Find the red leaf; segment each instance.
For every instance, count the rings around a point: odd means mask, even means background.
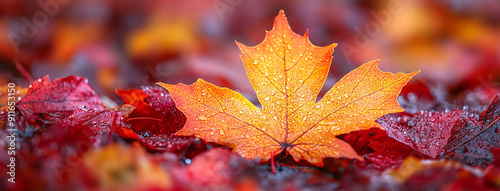
[[[387,136],[386,132],[381,129],[377,128],[370,128],[372,129],[363,130],[352,132],[351,133],[339,136],[339,138],[346,142],[350,144],[357,153],[361,156],[374,152],[374,150],[369,147],[369,141],[373,139],[377,139],[384,136]]]
[[[370,139],[369,145],[375,152],[369,154],[363,157],[372,162],[375,168],[383,170],[389,168],[393,168],[399,166],[403,161],[407,157],[411,155],[418,155],[419,153],[415,151],[410,147],[404,144],[399,142],[392,138],[387,136],[383,136],[376,139]]]
[[[124,103],[132,105],[137,108],[129,115],[128,121],[131,125],[131,129],[139,135],[136,137],[129,137],[133,135],[130,135],[123,138],[136,139],[149,149],[155,151],[166,151],[171,150],[172,145],[170,143],[171,139],[178,140],[183,138],[171,138],[171,135],[183,127],[186,120],[185,116],[177,109],[170,95],[163,88],[157,87],[143,87],[143,89],[117,90],[117,94],[124,100]]]
[[[500,104],[498,96],[497,96],[489,107],[480,115],[480,122],[477,122],[473,119],[466,119],[462,118],[453,128],[449,143],[446,145],[445,150],[451,157],[453,159],[475,166],[486,166],[493,161],[493,155],[489,150],[500,147],[500,123],[497,122],[500,120]]]
[[[100,99],[91,86],[87,82],[86,78],[75,76],[71,76],[64,78],[60,78],[56,79],[51,82],[48,76],[44,76],[46,77],[39,79],[31,84],[27,94],[17,105],[22,114],[31,122],[41,121],[45,123],[53,123],[58,120],[72,114],[74,110],[81,108],[99,110],[104,110],[105,108]]]
[[[393,138],[411,147],[417,151],[433,158],[437,158],[441,156],[448,141],[452,127],[459,118],[462,112],[459,109],[448,113],[422,111],[412,116],[403,113],[397,117],[386,116],[379,118],[377,122],[386,129],[388,136]]]
[[[173,169],[172,174],[175,174],[174,178],[177,182],[179,186],[189,190],[196,190],[205,187],[211,187],[217,190],[228,188],[229,184],[245,173],[245,171],[251,167],[253,163],[237,155],[232,153],[227,149],[216,148],[203,153],[194,159],[190,165],[184,168],[177,168]]]
[[[91,131],[91,135],[92,140],[98,144],[106,139],[106,137],[94,137],[97,135],[108,135],[108,133],[116,131],[120,131],[124,128],[128,128],[130,125],[126,121],[126,116],[121,112],[116,111],[112,110],[103,110],[99,111],[95,110],[91,110],[77,109],[68,117],[57,122],[52,126],[58,126],[62,128],[66,131],[74,131],[73,127],[79,127],[87,129]]]
[[[142,91],[138,89],[124,90],[117,90],[118,95],[124,100],[124,103],[132,105],[137,108],[129,115],[129,121],[132,125],[132,129],[140,134],[159,134],[170,135],[182,128],[186,120],[185,116],[177,109],[170,95],[165,89],[158,87],[143,87]],[[159,120],[144,119],[134,120],[134,118],[138,118],[143,117],[153,118]]]

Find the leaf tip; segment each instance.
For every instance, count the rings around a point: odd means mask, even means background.
[[[286,17],[283,9],[282,8],[279,12],[279,16],[284,17]]]
[[[411,77],[412,77],[416,75],[422,71],[418,70],[416,71],[415,71],[411,73],[407,74]]]
[[[235,42],[237,46],[240,50],[243,54],[245,48],[247,48],[247,46],[235,40]]]
[[[289,26],[287,18],[283,10],[280,10],[278,17],[277,15],[274,22],[273,29],[281,28],[283,27],[290,28],[290,26]]]
[[[333,43],[329,45],[329,48],[336,48],[338,45],[338,43]]]

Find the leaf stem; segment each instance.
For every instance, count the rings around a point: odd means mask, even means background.
[[[127,121],[138,120],[154,120],[158,121],[163,122],[163,120],[155,118],[147,117],[133,117],[135,118],[130,118],[125,121],[129,122]]]
[[[275,155],[275,151],[273,151],[275,150],[271,151],[271,170],[272,174],[276,174],[275,160],[274,159]]]

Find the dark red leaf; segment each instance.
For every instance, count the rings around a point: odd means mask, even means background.
[[[363,130],[352,132],[348,134],[342,135],[339,136],[339,138],[346,142],[350,144],[357,153],[361,156],[374,152],[374,150],[369,147],[369,141],[372,139],[376,139],[387,135],[385,131],[379,128],[370,128],[372,129]]]
[[[481,166],[485,167],[493,161],[493,155],[489,150],[500,147],[500,123],[498,122],[500,119],[500,102],[497,96],[489,107],[480,116],[480,122],[476,122],[474,119],[468,118],[462,118],[457,122],[453,128],[451,136],[448,143],[445,148],[446,153],[453,159],[475,166]]]
[[[459,118],[462,113],[460,110],[455,110],[447,113],[441,112],[436,112],[422,111],[413,115],[413,116],[403,113],[396,116],[391,116],[387,115],[378,119],[377,121],[387,132],[388,136],[393,138],[411,147],[417,151],[433,158],[437,158],[441,156],[451,134],[450,133],[453,126]]]
[[[56,79],[51,82],[48,76],[44,76],[46,77],[39,79],[31,84],[27,94],[17,105],[22,114],[31,122],[41,121],[45,123],[53,123],[58,120],[72,114],[75,110],[79,108],[99,110],[104,110],[105,108],[99,97],[88,83],[86,78],[77,76],[71,76],[64,78],[60,78]]]
[[[175,104],[167,91],[159,87],[143,87],[143,89],[117,90],[117,94],[124,100],[124,103],[132,105],[137,108],[129,115],[128,121],[131,125],[131,129],[139,135],[137,137],[125,136],[124,138],[140,139],[138,140],[150,150],[157,151],[168,151],[170,136],[177,131],[182,128],[186,120],[185,116],[175,107]]]
[[[77,109],[68,117],[57,122],[52,126],[57,126],[61,128],[65,131],[74,131],[73,127],[82,127],[91,131],[91,135],[90,136],[96,144],[99,144],[108,137],[102,137],[102,135],[107,135],[110,136],[110,133],[116,131],[120,132],[124,129],[129,128],[130,124],[126,123],[126,116],[121,112],[116,111],[112,110],[95,110]],[[101,135],[100,137],[94,137],[97,135]]]
[[[376,139],[371,139],[369,142],[369,147],[376,151],[364,156],[367,160],[373,163],[373,167],[377,169],[383,170],[389,168],[393,168],[399,166],[407,156],[416,156],[420,155],[410,147],[400,142],[399,142],[392,138],[386,135]]]

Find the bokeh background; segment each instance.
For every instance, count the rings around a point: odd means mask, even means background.
[[[285,12],[293,30],[303,35],[308,28],[310,39],[314,44],[323,46],[333,43],[338,43],[325,89],[331,86],[346,73],[367,61],[381,59],[380,68],[385,71],[402,72],[422,71],[415,80],[423,81],[433,87],[455,90],[481,85],[498,87],[500,80],[500,0],[379,0],[375,1],[361,0],[288,0],[276,1],[254,0],[191,0],[185,1],[159,0],[0,0],[0,80],[14,82],[26,88],[31,80],[50,75],[51,79],[75,75],[87,77],[99,94],[116,101],[115,89],[136,88],[143,85],[152,85],[157,82],[192,84],[198,77],[218,85],[237,90],[255,102],[256,96],[247,78],[235,40],[248,45],[256,45],[264,39],[265,30],[271,30],[274,18],[282,8]]]

